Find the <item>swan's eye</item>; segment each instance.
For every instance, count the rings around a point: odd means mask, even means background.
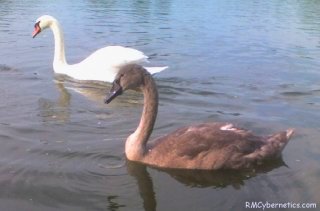
[[[35,23],[34,27],[36,28],[39,27],[40,29],[40,21],[36,22],[38,23]]]

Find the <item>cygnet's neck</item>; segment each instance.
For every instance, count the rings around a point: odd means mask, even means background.
[[[50,26],[54,36],[54,44],[55,42],[54,56],[53,67],[55,71],[57,71],[63,66],[67,65],[66,59],[65,57],[65,53],[64,40],[62,28],[61,28],[59,23],[57,21],[53,21]]]
[[[133,134],[128,137],[125,148],[126,155],[129,160],[137,161],[141,161],[147,152],[146,144],[152,132],[157,115],[158,105],[158,94],[157,90],[156,85],[150,74],[146,74],[144,77],[144,84],[141,89],[144,95],[144,105],[141,118],[139,125]]]

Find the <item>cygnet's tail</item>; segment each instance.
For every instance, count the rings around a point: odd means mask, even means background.
[[[165,67],[144,67],[148,72],[152,74],[152,75],[160,72],[168,68],[168,66],[163,66]]]
[[[259,161],[266,159],[275,158],[280,157],[281,153],[290,139],[294,133],[294,129],[287,129],[286,131],[280,132],[272,135],[268,137],[267,138],[264,145],[263,145],[258,149],[254,152],[246,156],[249,158]]]
[[[281,153],[290,139],[294,133],[294,129],[288,129],[288,130],[281,132],[275,134],[270,136],[267,140],[267,144],[261,148],[261,152],[263,156],[268,157],[278,157],[282,154]]]

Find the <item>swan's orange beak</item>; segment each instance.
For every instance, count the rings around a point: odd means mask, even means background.
[[[34,26],[34,30],[32,34],[33,39],[35,37],[37,37],[35,36],[41,32],[41,29],[39,25],[40,22],[37,22]]]
[[[119,85],[118,81],[114,81],[113,84],[113,85],[108,95],[105,100],[105,103],[108,104],[115,98],[123,93],[122,87]]]

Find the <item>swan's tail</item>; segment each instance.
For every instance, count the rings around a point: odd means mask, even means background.
[[[270,136],[266,139],[266,143],[258,150],[248,155],[247,154],[247,158],[251,158],[260,161],[264,159],[279,157],[280,157],[282,151],[294,133],[294,129],[288,129],[288,130],[274,134]]]
[[[152,74],[152,75],[160,72],[168,68],[168,66],[163,66],[165,67],[144,67],[148,72]]]

